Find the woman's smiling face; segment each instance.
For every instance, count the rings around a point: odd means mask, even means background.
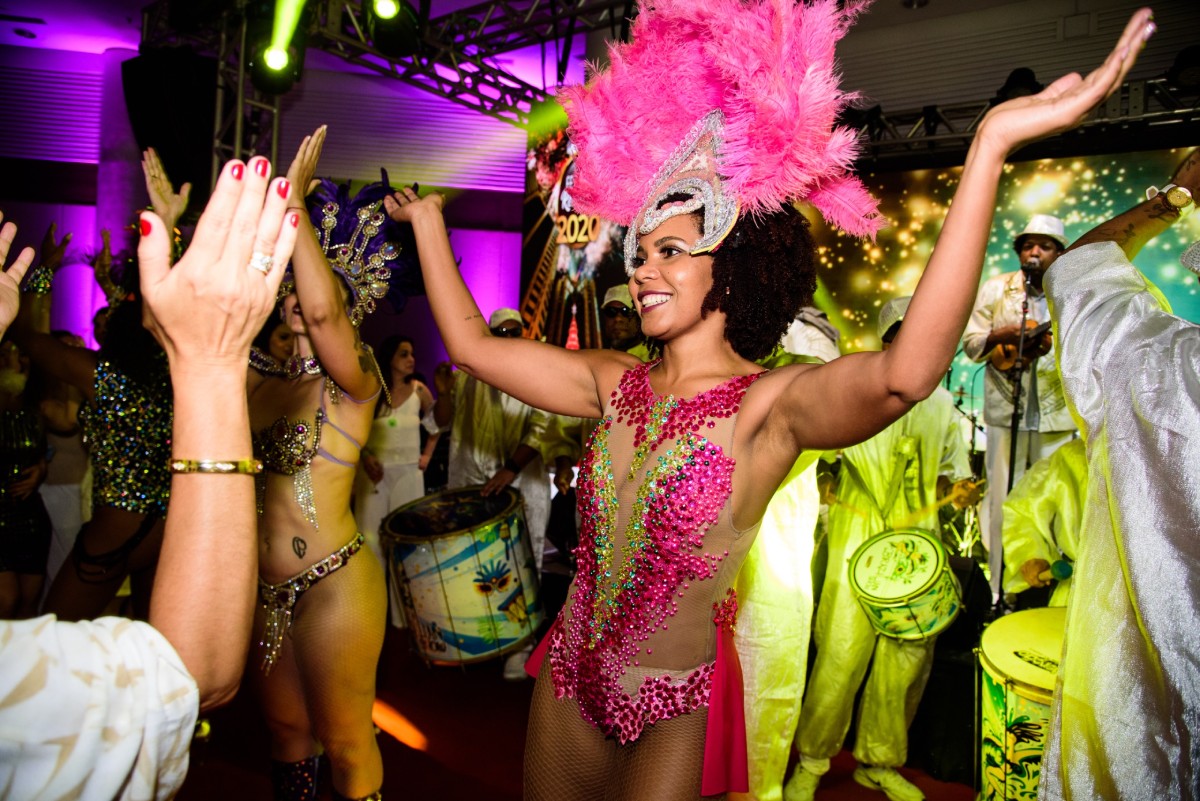
[[[701,308],[713,285],[711,254],[692,256],[689,251],[700,236],[699,222],[694,215],[684,214],[668,219],[651,232],[640,236],[634,272],[629,281],[629,288],[641,317],[643,334],[660,339],[669,338],[704,319]]]

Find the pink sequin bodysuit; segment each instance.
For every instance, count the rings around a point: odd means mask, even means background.
[[[736,418],[743,395],[759,374],[735,377],[689,400],[655,396],[649,384],[650,363],[626,372],[588,446],[578,478],[581,525],[577,573],[568,602],[549,638],[550,674],[557,697],[574,696],[585,719],[622,743],[637,739],[645,726],[707,706],[715,667],[717,628],[713,622],[728,626],[735,601],[728,595],[758,527],[740,532],[733,527],[730,502],[734,461],[730,455]]]

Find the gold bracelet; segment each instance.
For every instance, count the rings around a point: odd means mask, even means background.
[[[245,474],[252,475],[261,473],[263,469],[263,464],[261,460],[253,458],[237,460],[204,460],[172,459],[169,463],[169,468],[172,473],[183,474],[201,473],[214,474]]]

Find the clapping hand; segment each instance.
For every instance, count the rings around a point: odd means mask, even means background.
[[[142,166],[147,190],[153,209],[162,219],[168,231],[172,230],[186,209],[192,188],[190,183],[185,182],[176,193],[157,153],[153,148],[148,148],[143,155]]]
[[[151,315],[146,324],[163,346],[173,364],[182,357],[192,364],[226,368],[234,363],[244,367],[251,341],[275,305],[277,289],[294,247],[299,220],[298,212],[286,210],[291,187],[285,178],[268,182],[269,166],[257,163],[267,161],[258,156],[247,164],[232,161],[224,167],[212,196],[198,223],[192,244],[173,269],[170,265],[170,233],[161,217],[150,211],[141,214],[141,239],[138,249],[142,293]]]
[[[24,248],[12,264],[6,266],[9,251],[17,231],[17,226],[10,222],[4,223],[0,231],[0,295],[0,336],[5,331],[15,318],[20,307],[20,285],[33,260],[35,254],[33,249],[29,247]],[[4,218],[0,212],[0,222]]]

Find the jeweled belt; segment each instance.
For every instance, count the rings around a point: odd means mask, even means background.
[[[361,548],[364,542],[364,535],[358,532],[353,539],[341,548],[297,575],[277,584],[269,584],[259,578],[259,601],[267,613],[263,636],[259,645],[265,649],[262,665],[264,674],[268,674],[279,656],[285,634],[290,630],[295,605],[303,594],[317,582],[344,566]]]

